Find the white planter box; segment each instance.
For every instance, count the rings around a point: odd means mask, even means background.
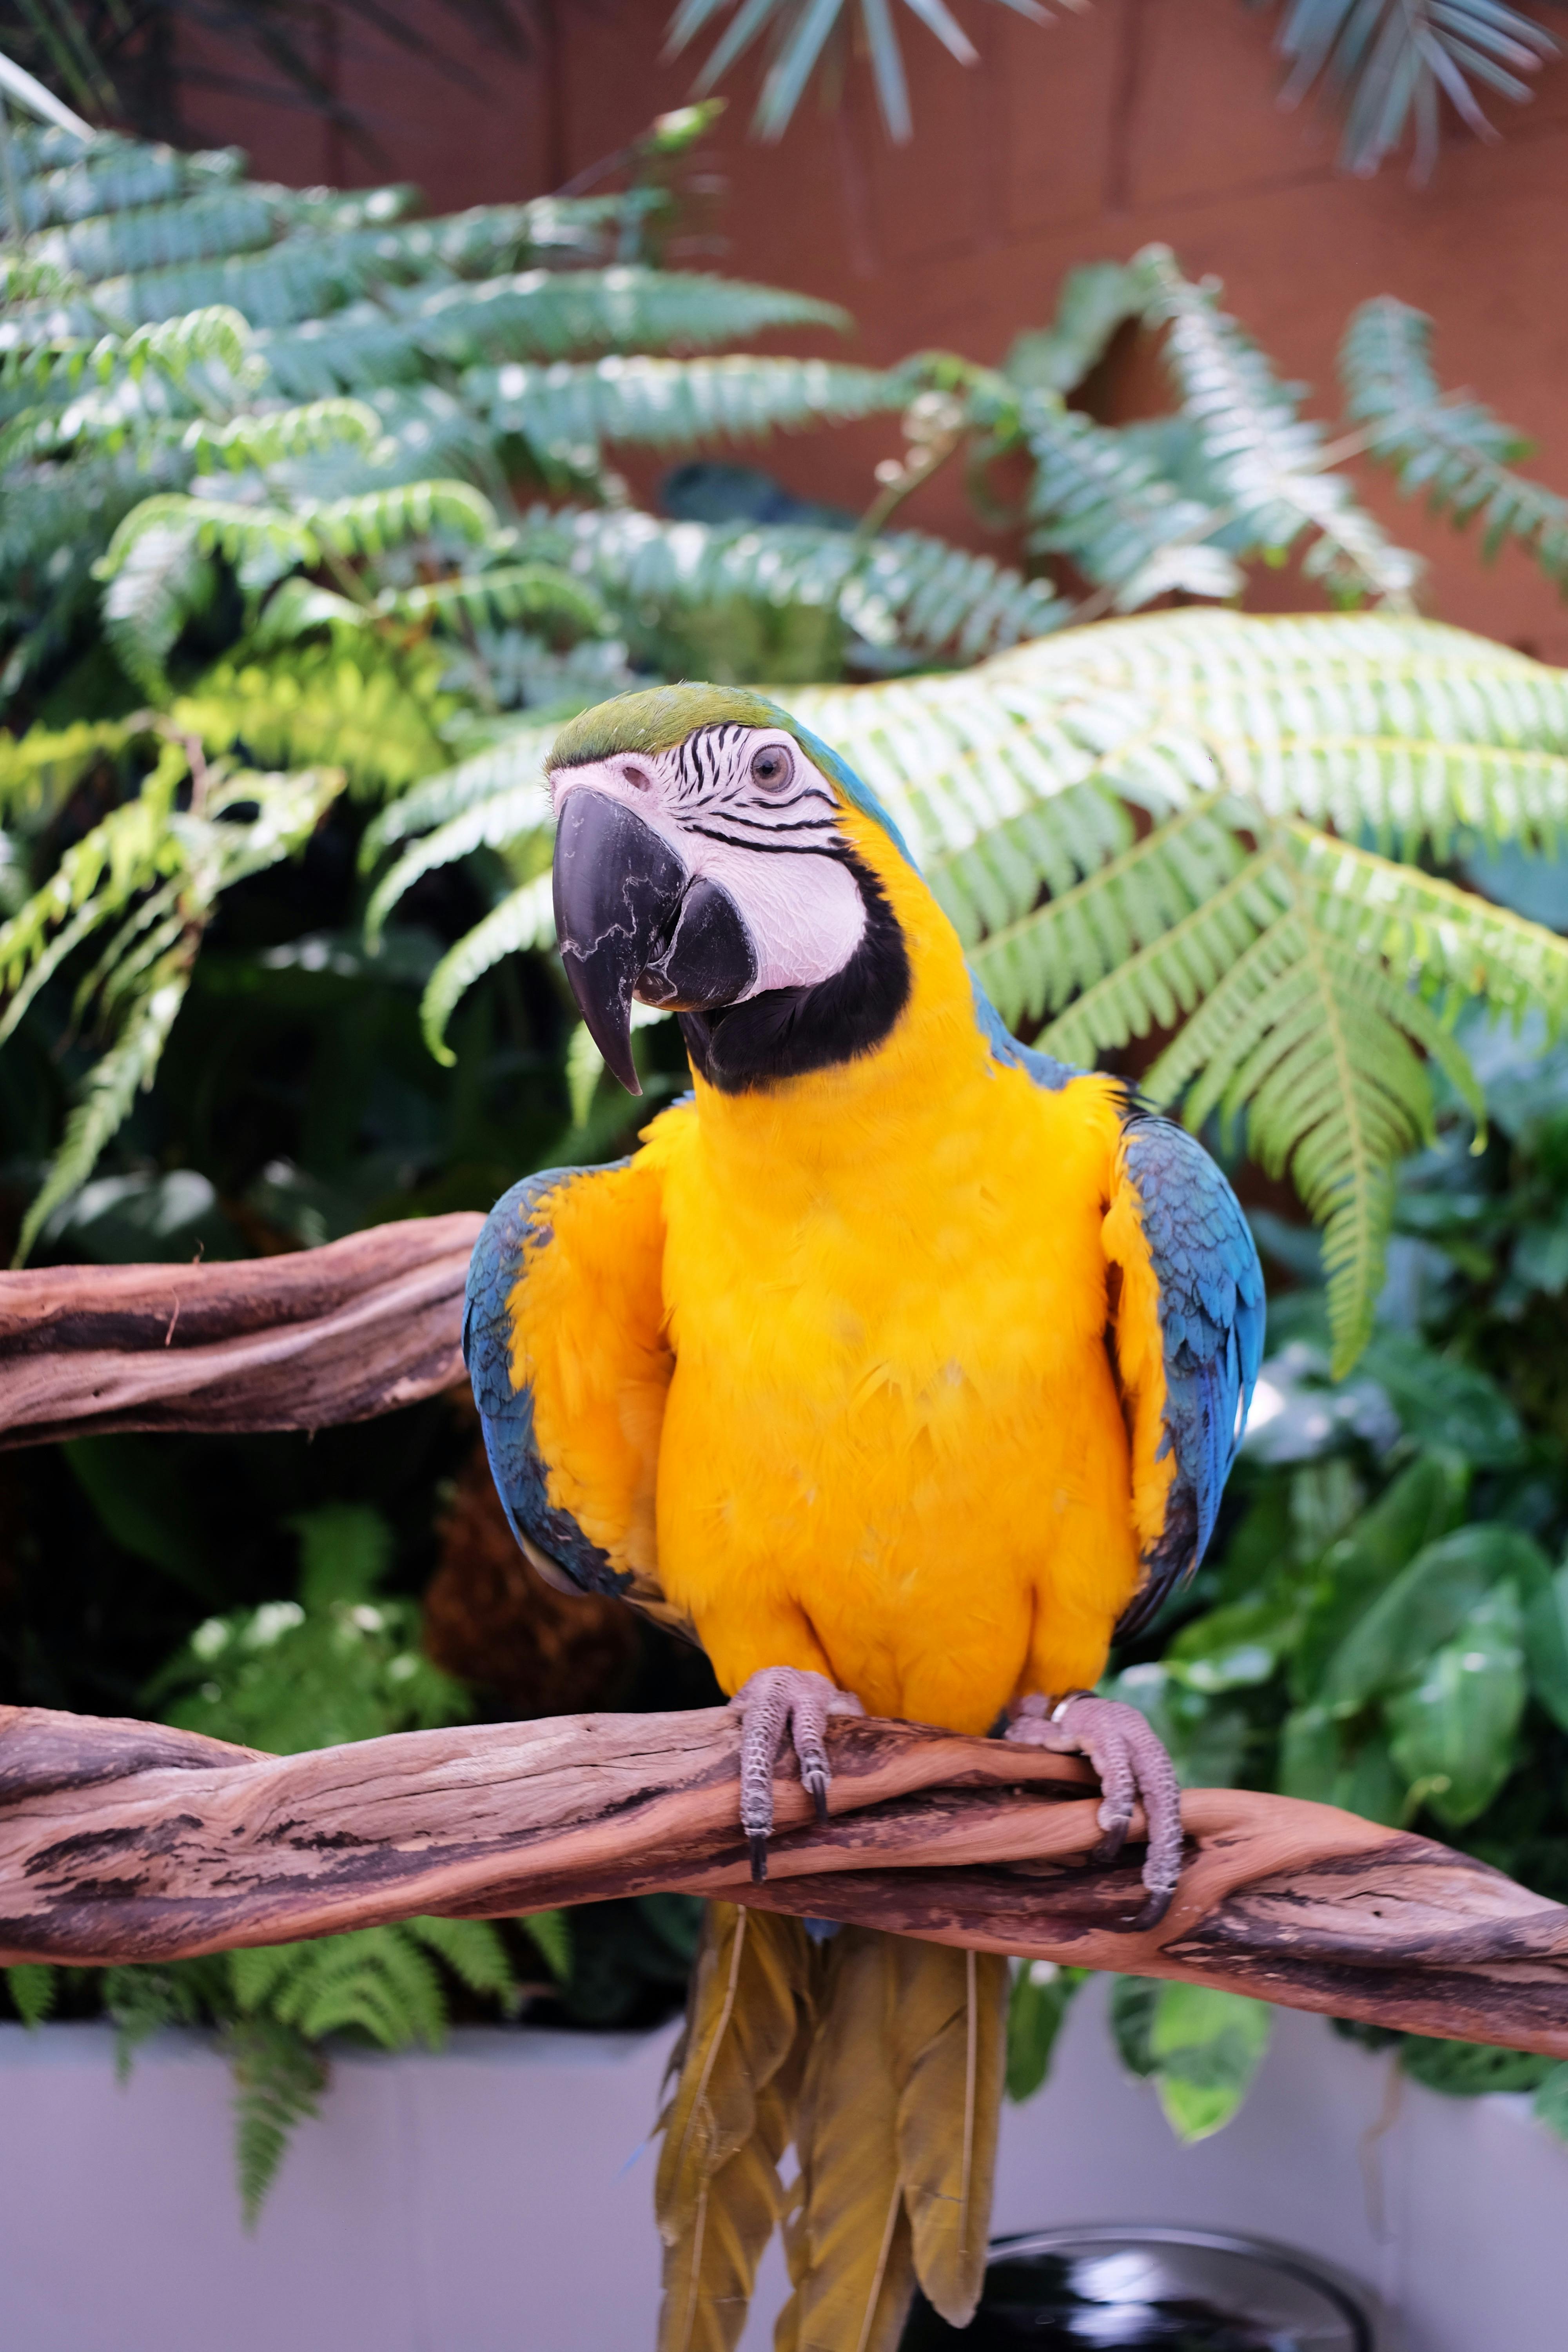
[[[198,2035],[168,2033],[143,2049],[128,2089],[116,2087],[107,2028],[0,2026],[0,2352],[648,2352],[659,2267],[651,2215],[653,2151],[643,2149],[674,2029],[638,2038],[465,2029],[441,2056],[341,2055],[321,2123],[300,2128],[254,2238],[241,2231],[233,2178],[227,2070]],[[1422,2091],[1309,2019],[1284,2013],[1254,2096],[1230,2129],[1194,2149],[1175,2147],[1150,2092],[1119,2074],[1095,1988],[1079,1996],[1046,2091],[1005,2117],[995,2223],[1000,2231],[1083,2221],[1198,2223],[1272,2237],[1327,2257],[1381,2292],[1405,2328],[1399,2352],[1565,2352],[1568,2152],[1531,2124],[1524,2100],[1447,2101]],[[776,2246],[765,2267],[743,2352],[765,2352],[784,2281]]]

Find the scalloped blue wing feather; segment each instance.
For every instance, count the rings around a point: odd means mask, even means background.
[[[548,1502],[548,1467],[536,1444],[531,1391],[512,1386],[510,1297],[522,1270],[524,1246],[546,1247],[551,1238],[547,1204],[555,1187],[586,1171],[560,1169],[538,1172],[515,1184],[496,1202],[474,1248],[467,1278],[463,1348],[491,1471],[508,1520],[521,1549],[547,1580],[577,1591],[624,1596],[633,1579],[615,1570],[606,1553],[585,1535],[574,1516]]]
[[[1164,1530],[1145,1560],[1145,1582],[1117,1628],[1123,1636],[1148,1623],[1169,1590],[1196,1570],[1212,1538],[1223,1489],[1237,1457],[1262,1357],[1265,1328],[1264,1279],[1252,1234],[1229,1182],[1197,1139],[1169,1119],[1134,1108],[1127,1119],[1125,1158],[1141,1210],[1139,1219],[1158,1283],[1165,1384],[1163,1452],[1173,1449],[1177,1470],[1168,1493]]]

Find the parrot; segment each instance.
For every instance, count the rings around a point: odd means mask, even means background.
[[[889,813],[846,761],[779,704],[750,689],[690,683],[634,689],[567,721],[548,753],[557,944],[573,998],[607,1067],[634,1095],[633,1004],[678,1017],[692,1080],[615,1163],[533,1173],[501,1196],[473,1251],[463,1343],[491,1469],[512,1533],[540,1576],[570,1591],[615,1594],[700,1643],[739,1719],[738,1827],[755,1882],[765,1878],[776,1769],[794,1769],[825,1818],[832,1718],[866,1713],[1088,1756],[1100,1779],[1101,1856],[1116,1855],[1142,1803],[1147,1832],[1139,1927],[1163,1916],[1182,1867],[1180,1790],[1167,1751],[1139,1708],[1098,1694],[1113,1636],[1138,1630],[1205,1557],[1263,1352],[1263,1276],[1234,1191],[1198,1140],[1111,1075],[1076,1070],[1010,1035]],[[965,2325],[981,2294],[1005,2073],[1006,1958],[736,1903],[710,1905],[663,2128],[655,2200],[665,2254],[658,2352],[731,2352],[763,2248],[781,2223],[793,2293],[775,2327],[776,2352],[892,2352],[918,2287],[952,2325]]]

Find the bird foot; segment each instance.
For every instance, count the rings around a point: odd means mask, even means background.
[[[1180,1789],[1167,1750],[1142,1714],[1133,1705],[1075,1692],[1058,1701],[1039,1696],[1025,1696],[1012,1710],[1005,1738],[1016,1743],[1087,1755],[1100,1779],[1102,1794],[1098,1818],[1104,1835],[1089,1859],[1100,1865],[1112,1862],[1121,1851],[1135,1804],[1142,1800],[1149,1833],[1142,1876],[1148,1898],[1130,1927],[1137,1932],[1156,1927],[1168,1908],[1180,1874],[1183,1835]]]
[[[861,1701],[815,1672],[781,1666],[763,1669],[752,1675],[729,1704],[741,1714],[741,1822],[749,1845],[752,1882],[759,1885],[765,1879],[769,1837],[773,1824],[773,1769],[787,1737],[791,1739],[803,1784],[813,1798],[818,1819],[826,1820],[826,1795],[831,1778],[825,1743],[826,1724],[831,1715],[864,1716]]]

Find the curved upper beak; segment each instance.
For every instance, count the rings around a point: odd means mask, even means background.
[[[567,978],[583,1019],[610,1069],[634,1095],[642,1092],[631,1054],[631,1007],[634,997],[675,1011],[706,1009],[733,1002],[751,987],[758,975],[754,947],[737,904],[721,886],[691,873],[676,849],[629,805],[585,783],[566,793],[561,804],[553,857],[553,898],[558,941]]]

